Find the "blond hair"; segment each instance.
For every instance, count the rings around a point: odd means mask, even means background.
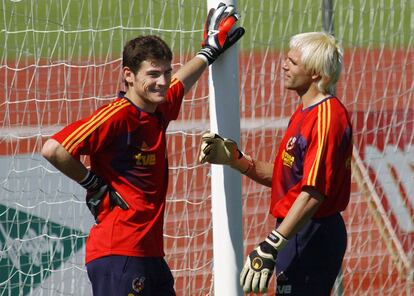
[[[301,53],[301,60],[306,70],[310,73],[320,75],[321,78],[317,84],[318,90],[325,94],[328,93],[333,94],[335,91],[335,86],[339,78],[342,69],[343,59],[343,50],[334,37],[334,36],[324,32],[309,32],[295,35],[290,40],[289,45],[290,49],[298,49]]]

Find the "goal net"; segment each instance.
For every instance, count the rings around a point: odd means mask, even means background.
[[[174,53],[174,72],[199,50],[207,7],[206,0],[102,1],[2,0],[0,4],[0,43],[4,44],[0,55],[0,295],[92,295],[84,264],[85,242],[93,220],[84,203],[84,192],[79,185],[61,174],[40,156],[42,144],[54,133],[66,125],[88,115],[99,106],[112,100],[123,86],[121,78],[121,52],[126,41],[140,34],[157,34],[171,46]],[[348,247],[341,274],[332,292],[336,295],[411,295],[414,288],[412,283],[414,228],[414,97],[413,2],[403,0],[336,0],[333,7],[334,33],[345,47],[345,66],[336,93],[350,111],[354,128],[355,144],[351,203],[344,214],[348,231]],[[273,161],[288,121],[298,103],[294,93],[284,90],[281,78],[281,65],[289,38],[299,32],[322,30],[322,1],[300,0],[270,0],[266,1],[238,0],[237,4],[246,33],[239,46],[241,139],[241,148],[255,158]],[[170,168],[164,235],[167,260],[174,274],[177,295],[214,295],[210,167],[197,163],[200,135],[209,128],[208,82],[206,73],[186,96],[178,120],[169,127],[167,138]],[[274,226],[274,220],[268,213],[270,190],[243,178],[242,199],[245,255],[259,243]],[[269,294],[275,294],[273,277]]]

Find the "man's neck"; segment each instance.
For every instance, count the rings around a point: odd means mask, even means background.
[[[323,93],[319,91],[315,85],[311,85],[307,91],[303,93],[298,93],[299,97],[300,97],[302,102],[303,108],[304,109],[310,106],[317,104],[328,96],[328,94]]]
[[[135,105],[142,110],[148,113],[154,113],[157,107],[157,105],[153,104],[147,104],[146,102],[136,95],[136,93],[130,89],[126,92],[125,96]]]

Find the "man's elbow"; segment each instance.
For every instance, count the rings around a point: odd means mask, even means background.
[[[46,142],[43,146],[41,151],[41,155],[50,162],[53,163],[55,159],[56,159],[58,154],[58,150],[60,145],[57,141],[53,139],[50,139],[46,141]]]

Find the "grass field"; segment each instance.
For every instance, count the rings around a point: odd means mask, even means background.
[[[77,62],[81,63],[84,58],[91,56],[99,60],[119,57],[125,41],[137,35],[154,33],[163,36],[177,54],[191,52],[198,48],[198,44],[193,44],[194,40],[201,40],[201,31],[207,10],[206,0],[167,0],[137,1],[99,0],[95,1],[83,0],[70,1],[62,0],[17,1],[3,0],[0,4],[0,43],[5,44],[0,55],[3,64],[26,57],[56,61],[61,60]],[[390,0],[372,1],[362,0],[335,1],[335,34],[342,40],[345,47],[358,47],[386,45],[391,46],[408,46],[412,32],[411,12],[414,5],[412,1],[404,1],[398,2]],[[239,0],[237,4],[242,17],[241,24],[246,27],[246,35],[243,39],[241,50],[270,48],[279,49],[286,45],[286,39],[293,34],[304,31],[322,30],[321,1],[299,0],[264,1],[250,0]],[[383,31],[385,26],[393,31]]]

